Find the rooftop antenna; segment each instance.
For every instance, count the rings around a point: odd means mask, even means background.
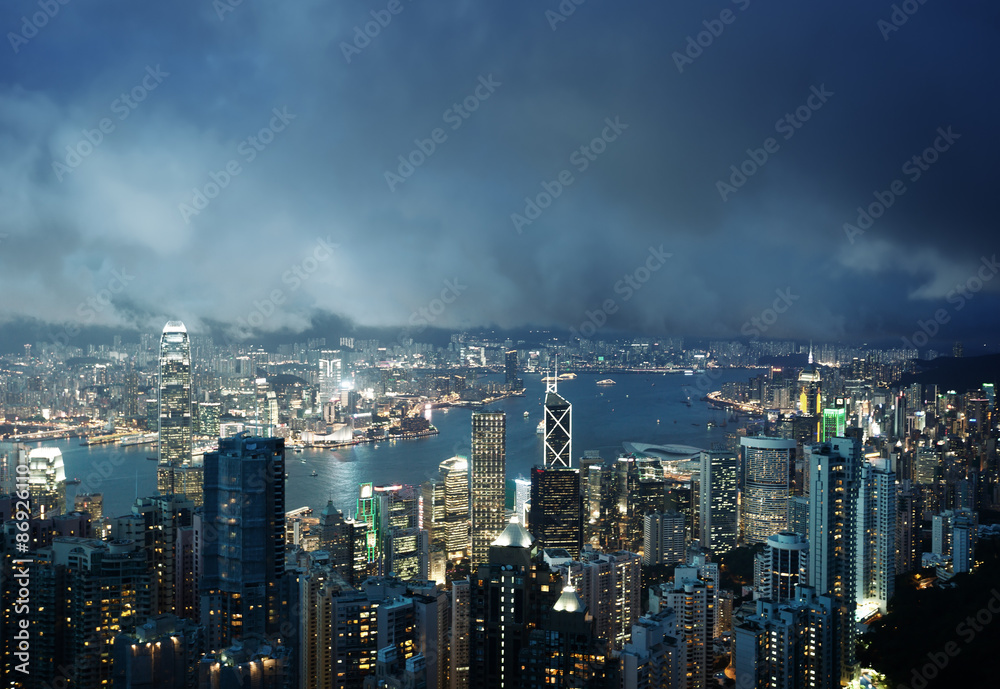
[[[558,354],[556,354],[555,359],[554,370],[552,378],[546,385],[546,393],[557,393],[558,373]]]

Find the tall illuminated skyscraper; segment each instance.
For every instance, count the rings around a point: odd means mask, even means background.
[[[280,595],[279,581],[285,572],[285,457],[284,440],[280,438],[255,438],[242,435],[220,440],[218,451],[205,454],[203,565],[201,614],[203,623],[207,627],[209,646],[214,649],[224,648],[232,639],[255,635],[272,635],[279,631]]]
[[[557,392],[556,373],[553,377],[553,382],[548,384],[544,404],[544,426],[545,430],[543,463],[545,468],[560,467],[570,467],[572,455],[571,428],[572,405]]]
[[[530,503],[528,520],[531,525],[531,529],[543,548],[563,548],[575,559],[580,558],[583,538],[583,513],[582,496],[579,470],[567,467],[536,467],[531,470],[531,482]]]
[[[724,553],[736,547],[738,531],[737,506],[737,472],[738,462],[735,454],[728,452],[711,452],[703,451],[700,456],[699,520],[701,547],[710,549],[714,553],[719,554]]]
[[[184,324],[179,321],[170,321],[164,326],[160,344],[158,389],[159,393],[158,418],[159,442],[159,458],[157,474],[157,491],[164,495],[179,492],[175,474],[177,468],[190,466],[192,457],[191,390],[191,357],[189,337]]]
[[[821,595],[829,596],[834,601],[834,647],[829,657],[842,684],[852,681],[856,672],[855,652],[857,593],[857,545],[858,497],[861,491],[861,459],[859,443],[849,438],[834,438],[825,443],[808,446],[806,450],[810,473],[810,497],[809,584]]]
[[[472,416],[471,471],[471,499],[472,567],[487,563],[490,545],[500,536],[506,526],[505,513],[505,448],[506,416],[504,412],[476,412]]]
[[[796,449],[796,440],[760,436],[741,438],[741,482],[742,494],[740,506],[740,527],[743,540],[746,544],[764,543],[768,537],[787,530],[788,504],[790,489],[790,471],[793,466]]]

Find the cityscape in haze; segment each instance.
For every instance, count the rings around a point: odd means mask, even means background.
[[[984,0],[846,2],[823,6],[738,0],[674,3],[556,0],[499,2],[184,0],[160,5],[16,0],[0,11],[0,312],[0,683],[11,689],[506,689],[552,687],[603,689],[927,689],[1000,684],[993,653],[1000,642],[1000,286],[993,204],[999,108],[993,64],[1000,9]]]

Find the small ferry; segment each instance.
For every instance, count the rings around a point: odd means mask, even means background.
[[[597,385],[606,386],[616,385],[616,381],[609,378],[603,379],[596,382]]]

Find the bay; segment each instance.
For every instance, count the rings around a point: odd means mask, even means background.
[[[576,379],[559,381],[559,391],[573,406],[573,461],[575,466],[585,450],[598,450],[605,460],[617,458],[625,441],[659,444],[684,444],[706,449],[724,441],[726,432],[735,430],[735,426],[707,428],[707,421],[723,422],[726,412],[710,410],[700,398],[726,381],[745,380],[752,373],[743,369],[728,369],[692,376],[677,374],[580,374]],[[440,434],[426,438],[384,442],[337,450],[288,450],[286,457],[286,510],[309,506],[319,511],[330,498],[344,512],[354,512],[360,483],[417,485],[436,475],[439,462],[456,455],[469,456],[472,412],[468,408],[435,409],[427,413]],[[80,486],[67,486],[67,503],[71,508],[76,492],[103,492],[104,515],[126,515],[136,497],[156,494],[156,462],[145,459],[155,453],[154,446],[80,446],[78,438],[30,444],[61,448],[68,478],[79,477],[84,481]],[[535,429],[542,416],[542,399],[546,388],[539,375],[525,374],[526,395],[501,400],[489,408],[507,413],[507,477],[528,476],[531,467],[542,462],[543,440]],[[598,387],[597,380],[610,377],[618,384]]]

